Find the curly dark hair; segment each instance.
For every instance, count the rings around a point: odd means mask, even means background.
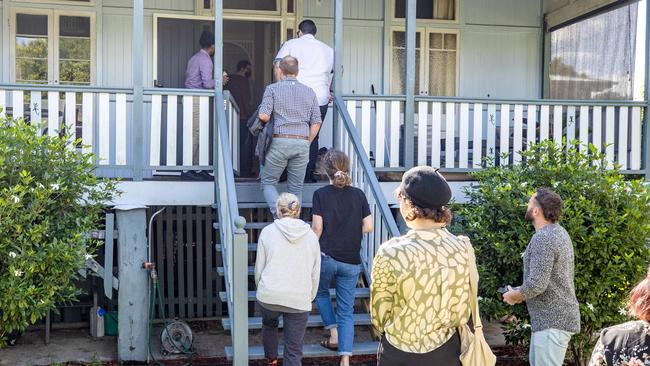
[[[408,221],[412,221],[421,218],[431,220],[437,223],[442,223],[448,225],[453,221],[453,212],[446,206],[438,208],[425,208],[415,205],[400,189],[397,192],[397,197],[407,204],[409,208],[409,210],[404,219]]]
[[[547,188],[538,188],[536,192],[535,200],[542,211],[545,219],[553,223],[557,222],[562,214],[563,208],[563,202],[561,198],[558,194]]]

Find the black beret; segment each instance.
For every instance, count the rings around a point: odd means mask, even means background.
[[[408,170],[403,176],[401,186],[401,193],[416,206],[420,208],[440,208],[448,204],[452,196],[451,190],[447,182],[441,174],[436,169],[426,166],[419,166]]]

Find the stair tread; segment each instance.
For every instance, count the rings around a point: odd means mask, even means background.
[[[224,267],[217,267],[217,274],[220,276],[224,276]],[[254,275],[254,266],[248,266],[248,275]]]
[[[238,207],[241,209],[245,209],[264,208],[268,208],[268,206],[266,202],[244,202],[242,203],[238,203]],[[312,207],[312,203],[310,202],[305,202],[302,204],[302,208],[310,208]]]
[[[369,288],[355,288],[355,298],[369,298],[370,293],[369,292]],[[256,299],[256,291],[248,291],[248,301],[255,301]],[[222,302],[226,302],[226,292],[223,291],[219,293],[219,296]],[[335,289],[330,289],[330,297],[334,297],[336,292]]]
[[[257,249],[257,243],[249,243],[248,246],[248,251],[256,251]],[[223,250],[223,244],[217,244],[216,246],[216,250],[219,252],[222,252]]]
[[[353,313],[354,321],[354,325],[371,325],[371,318],[369,313]],[[318,314],[316,315],[310,315],[307,323],[307,327],[319,327],[323,326],[322,317]],[[262,317],[248,317],[248,329],[262,329]],[[222,325],[225,330],[229,330],[231,326],[229,317],[222,318]],[[283,322],[281,318],[279,322],[279,327],[282,328],[283,326]]]
[[[337,356],[338,352],[327,349],[317,344],[305,344],[303,347],[303,357],[307,358],[310,357],[320,357]],[[376,354],[378,347],[378,342],[363,342],[359,343],[354,343],[352,351],[353,355],[367,355]],[[249,346],[249,359],[264,359],[264,351],[263,346]],[[227,346],[225,349],[226,357],[231,361],[233,357],[233,350],[231,346]],[[280,358],[282,356],[283,347],[279,347],[278,354]]]

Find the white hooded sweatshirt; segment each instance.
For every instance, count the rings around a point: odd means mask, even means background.
[[[258,243],[255,270],[255,280],[257,287],[257,300],[265,304],[278,305],[302,311],[311,311],[312,307],[311,303],[317,292],[320,274],[320,251],[319,240],[308,224],[301,220],[290,218],[281,218],[262,230]]]

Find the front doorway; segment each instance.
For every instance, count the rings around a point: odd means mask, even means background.
[[[225,19],[224,24],[224,38],[223,60],[224,70],[231,75],[237,72],[237,64],[241,61],[249,61],[252,65],[252,72],[250,76],[251,99],[249,103],[253,108],[258,105],[261,99],[265,86],[271,83],[273,75],[272,63],[280,45],[280,22],[251,20],[233,20]],[[157,45],[156,49],[157,65],[154,83],[157,87],[172,88],[184,88],[184,80],[187,62],[200,48],[199,43],[199,37],[204,30],[214,31],[213,22],[209,20],[157,17]]]

